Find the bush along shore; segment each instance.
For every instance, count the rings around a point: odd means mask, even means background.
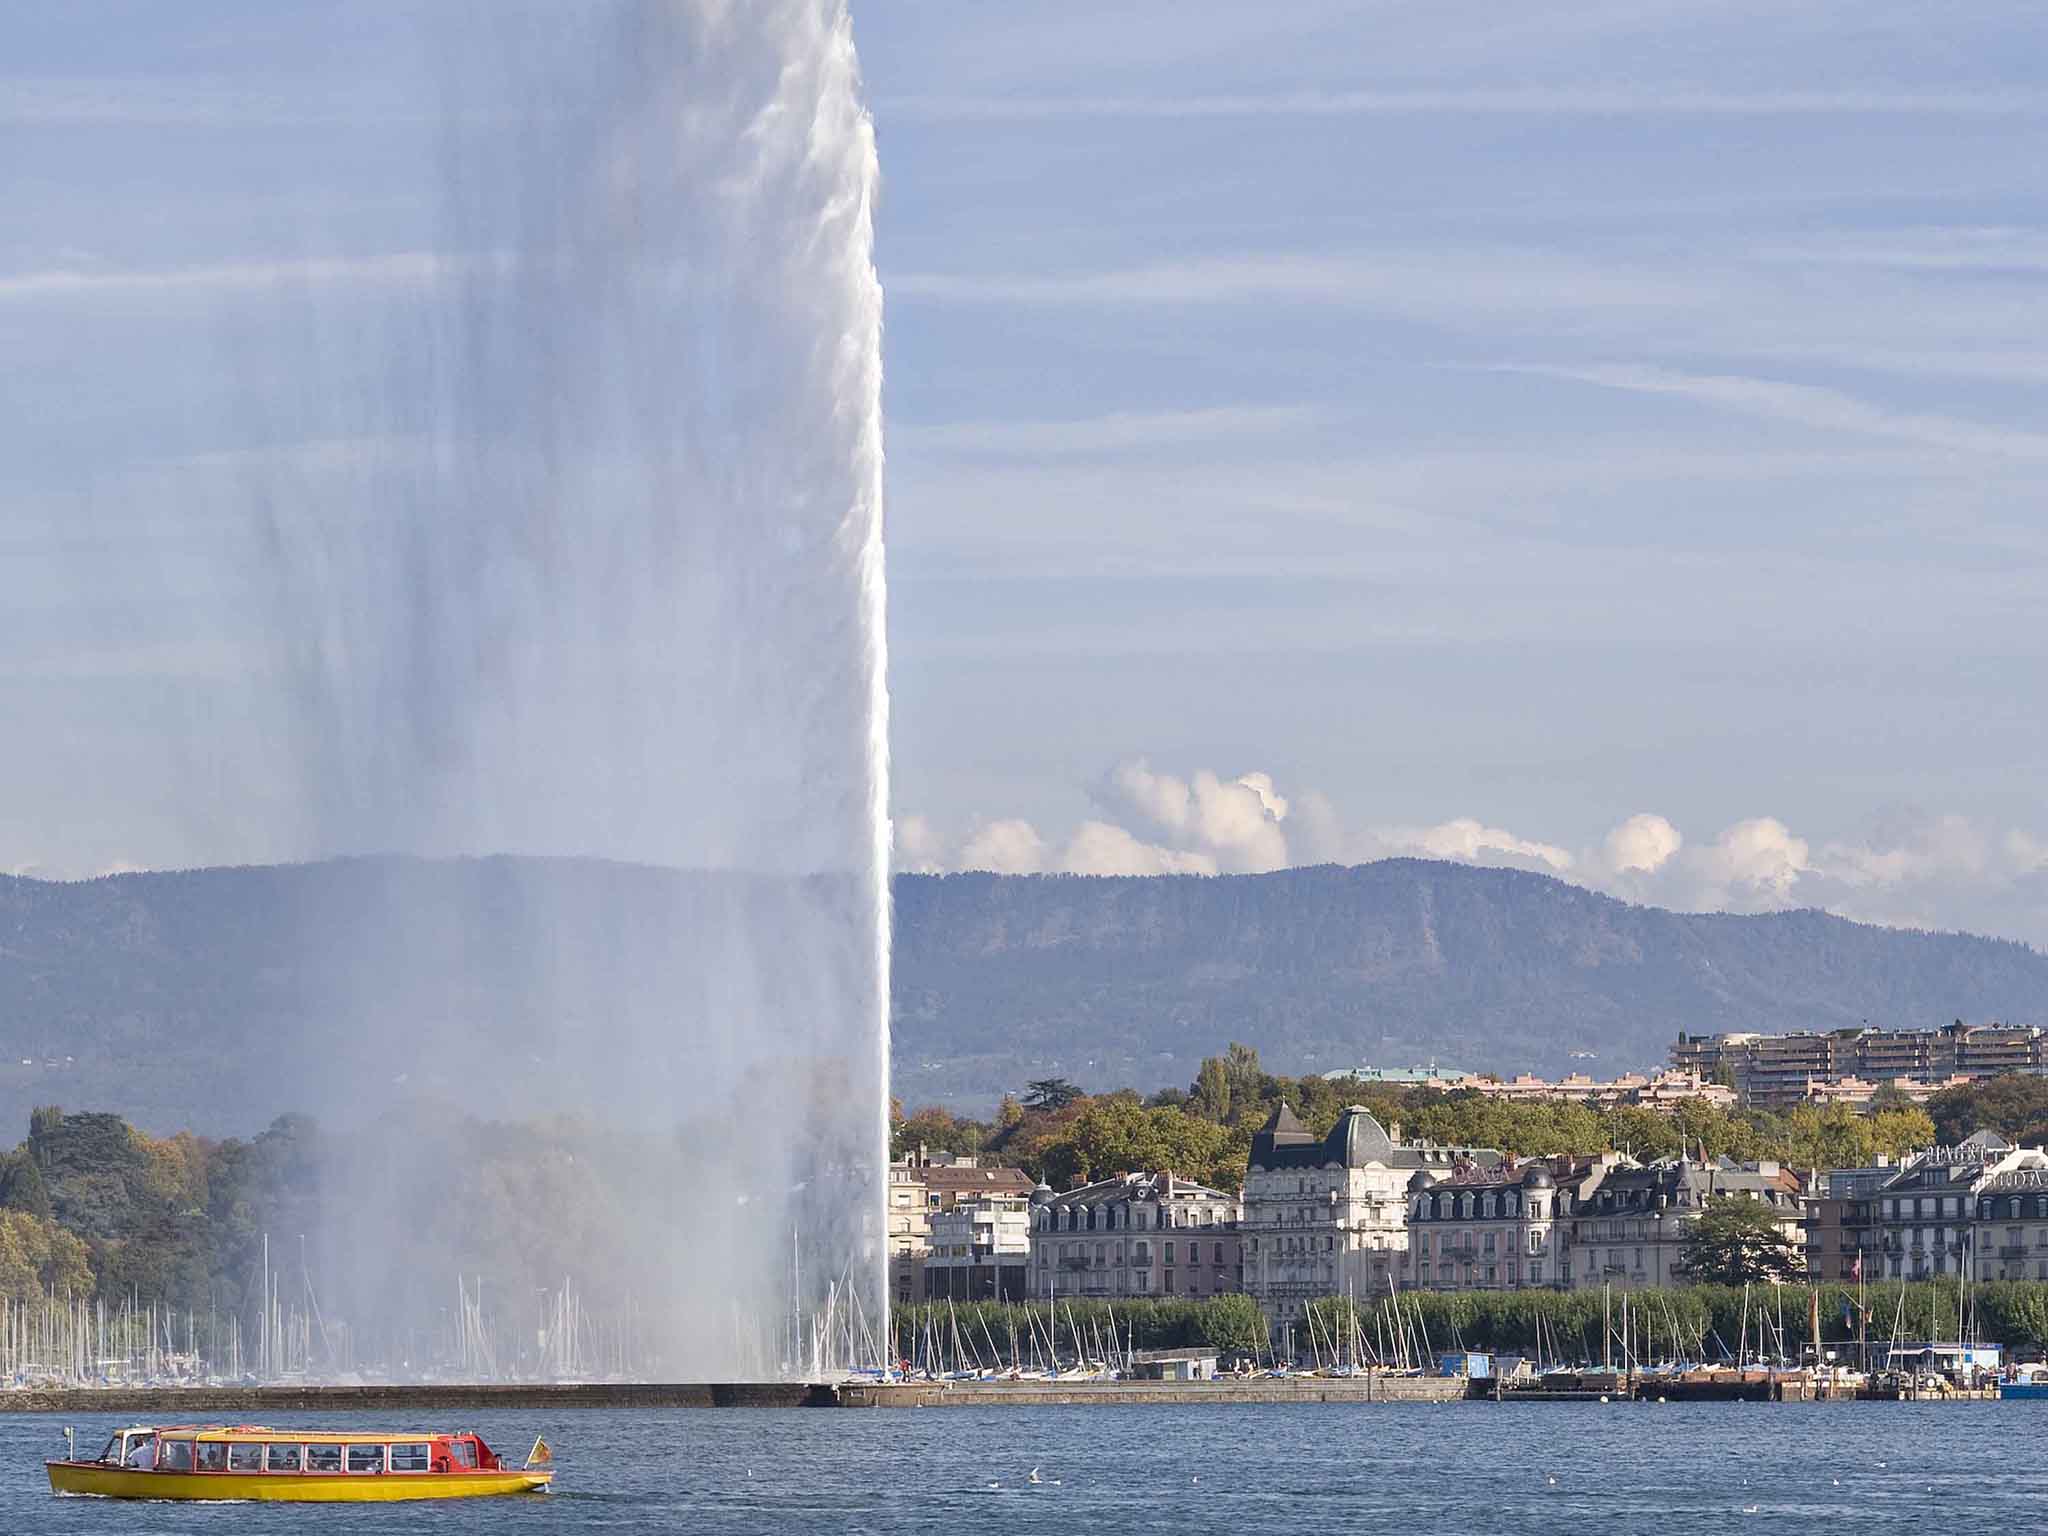
[[[1331,1297],[1311,1304],[1309,1320],[1292,1341],[1297,1360],[1337,1364],[1418,1363],[1461,1350],[1520,1355],[1547,1364],[1706,1362],[1798,1357],[1811,1343],[1816,1313],[1823,1347],[1849,1360],[1861,1339],[1876,1359],[1895,1341],[1952,1340],[1962,1336],[2025,1353],[2048,1353],[2048,1283],[2016,1281],[1971,1285],[1880,1281],[1862,1287],[1842,1283],[1649,1288],[1631,1291],[1407,1292],[1374,1301]],[[895,1307],[892,1316],[898,1358],[937,1369],[1043,1368],[1082,1359],[1108,1363],[1130,1351],[1212,1349],[1225,1356],[1271,1361],[1263,1320],[1248,1298],[1229,1294],[1206,1301],[1159,1299],[925,1303]]]

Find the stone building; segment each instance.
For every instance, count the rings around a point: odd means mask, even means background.
[[[1995,1197],[2003,1185],[2008,1200],[2027,1193],[2015,1175],[2048,1171],[2048,1152],[2017,1147],[1991,1132],[1978,1132],[1955,1146],[1932,1148],[1911,1157],[1875,1192],[1875,1230],[1882,1277],[1896,1279],[1932,1279],[1973,1273],[1979,1278],[1995,1278],[2001,1261],[2009,1268],[2025,1256],[1997,1252],[2013,1245],[1998,1235],[2006,1227],[2019,1227],[2024,1244],[2027,1228],[2014,1221],[1984,1220],[1983,1196]],[[1989,1256],[1981,1227],[1989,1229]],[[1879,1273],[1866,1264],[1866,1275],[1876,1279]]]
[[[887,1232],[890,1298],[897,1304],[910,1304],[926,1294],[924,1269],[931,1245],[932,1214],[953,1209],[961,1200],[1005,1195],[1028,1201],[1034,1183],[1018,1168],[983,1168],[974,1156],[930,1153],[922,1145],[889,1168]]]
[[[1327,1137],[1312,1136],[1284,1103],[1253,1138],[1247,1171],[1240,1228],[1243,1241],[1244,1289],[1257,1301],[1276,1339],[1285,1339],[1312,1299],[1333,1295],[1384,1296],[1391,1282],[1397,1283],[1408,1245],[1409,1184],[1420,1170],[1447,1178],[1456,1167],[1490,1170],[1501,1162],[1499,1152],[1401,1143],[1362,1106],[1347,1107]]]
[[[1026,1299],[1031,1242],[1031,1197],[1012,1191],[1003,1193],[977,1193],[957,1197],[951,1206],[931,1212],[929,1246],[923,1265],[924,1295],[928,1300],[983,1301],[1021,1301]]]
[[[1242,1273],[1238,1196],[1165,1173],[1125,1173],[1058,1194],[1043,1186],[1032,1198],[1030,1296],[1105,1298],[1172,1295],[1200,1298],[1239,1290]]]
[[[1581,1289],[1605,1286],[1626,1289],[1687,1283],[1682,1260],[1686,1237],[1710,1200],[1731,1195],[1758,1200],[1771,1211],[1777,1228],[1798,1251],[1806,1245],[1802,1186],[1796,1176],[1770,1160],[1745,1166],[1725,1159],[1703,1162],[1682,1158],[1643,1166],[1614,1166],[1578,1198],[1570,1201],[1567,1260],[1571,1287]]]
[[[1981,1281],[2004,1280],[2048,1281],[2048,1169],[2037,1165],[2012,1168],[1986,1177],[1975,1191],[1976,1217],[1971,1246],[1975,1279]]]
[[[1816,1091],[1854,1079],[1871,1083],[1894,1079],[1966,1081],[2007,1072],[2048,1071],[2048,1032],[2034,1026],[1966,1025],[1959,1022],[1938,1029],[1906,1030],[1851,1028],[1825,1032],[1807,1031],[1776,1035],[1748,1032],[1701,1035],[1680,1034],[1670,1056],[1675,1068],[1733,1084],[1744,1105],[1785,1107],[1810,1099]]]

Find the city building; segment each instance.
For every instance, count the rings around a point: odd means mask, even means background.
[[[1463,1167],[1474,1177],[1499,1165],[1502,1156],[1495,1151],[1403,1143],[1360,1105],[1347,1108],[1326,1138],[1312,1136],[1284,1102],[1253,1139],[1242,1197],[1243,1287],[1258,1303],[1276,1340],[1285,1340],[1311,1300],[1332,1295],[1381,1296],[1398,1277],[1408,1243],[1409,1184],[1423,1170],[1444,1178]]]
[[[1994,1275],[2001,1242],[1993,1240],[1988,1258],[1977,1230],[1981,1219],[1980,1197],[1993,1193],[2000,1181],[2010,1175],[2048,1170],[2048,1152],[2017,1147],[1993,1133],[1979,1131],[1955,1146],[1932,1148],[1908,1158],[1875,1194],[1877,1250],[1884,1278],[1922,1280],[1975,1273],[1980,1279]],[[1877,1278],[1866,1263],[1866,1276]]]
[[[1553,1081],[1526,1074],[1507,1079],[1488,1076],[1470,1076],[1440,1085],[1448,1091],[1470,1091],[1510,1101],[1564,1100],[1606,1106],[1625,1104],[1660,1106],[1695,1100],[1731,1108],[1738,1097],[1733,1089],[1690,1071],[1671,1070],[1652,1076],[1633,1073],[1602,1081],[1578,1072]]]
[[[924,1295],[927,1300],[984,1301],[1022,1301],[1028,1296],[1028,1271],[1031,1249],[1031,1198],[1017,1193],[978,1193],[957,1198],[951,1206],[931,1212],[929,1247],[923,1263]]]
[[[1745,1106],[1779,1107],[1809,1101],[1817,1089],[1855,1079],[1873,1083],[1904,1078],[1918,1082],[1967,1081],[2008,1072],[2048,1072],[2048,1033],[2039,1028],[1992,1024],[1972,1027],[1959,1022],[1933,1030],[1891,1030],[1856,1027],[1828,1032],[1681,1034],[1670,1053],[1674,1067],[1733,1087]]]
[[[1471,1075],[1460,1068],[1443,1067],[1432,1065],[1401,1068],[1387,1068],[1363,1066],[1333,1070],[1322,1074],[1325,1080],[1335,1082],[1350,1082],[1366,1085],[1402,1087],[1448,1087],[1467,1079]]]
[[[2024,1166],[1993,1174],[1976,1190],[1975,1223],[1972,1245],[1977,1281],[2016,1280],[2048,1281],[2048,1167]]]
[[[1035,1300],[1049,1297],[1212,1296],[1241,1289],[1242,1267],[1238,1196],[1165,1173],[1124,1173],[1058,1194],[1041,1185],[1033,1196],[1030,1231],[1030,1296]]]
[[[1851,1074],[1837,1079],[1808,1082],[1803,1101],[1818,1108],[1839,1102],[1859,1110],[1868,1109],[1881,1092],[1917,1103],[1923,1103],[1935,1094],[1974,1081],[1969,1075],[1955,1074],[1943,1079],[1902,1076],[1879,1081],[1871,1081]]]
[[[902,1160],[889,1165],[887,1237],[890,1297],[898,1304],[910,1304],[926,1294],[924,1268],[931,1245],[931,1219],[934,1213],[952,1210],[961,1200],[990,1196],[1012,1196],[1028,1201],[1034,1182],[1018,1168],[984,1168],[974,1156],[932,1153],[921,1145]]]
[[[1642,1166],[1611,1167],[1582,1197],[1570,1202],[1567,1260],[1570,1286],[1580,1289],[1602,1286],[1626,1289],[1687,1283],[1683,1260],[1686,1237],[1710,1200],[1733,1194],[1760,1201],[1772,1210],[1778,1230],[1797,1247],[1805,1247],[1802,1192],[1798,1178],[1771,1160],[1744,1166],[1725,1159],[1705,1163],[1683,1158]]]
[[[1482,1173],[1455,1168],[1446,1181],[1423,1169],[1411,1177],[1409,1247],[1399,1265],[1403,1284],[1417,1288],[1443,1290],[1512,1289],[1549,1285],[1559,1279],[1556,1182],[1543,1162],[1517,1166],[1510,1161]]]
[[[1520,1164],[1508,1157],[1494,1167],[1456,1163],[1446,1178],[1426,1169],[1413,1174],[1409,1186],[1409,1252],[1402,1257],[1399,1284],[1413,1288],[1448,1291],[1559,1288],[1568,1284],[1567,1215],[1613,1168],[1633,1165],[1611,1151],[1594,1158],[1563,1156]]]
[[[1841,1196],[1832,1193],[1807,1200],[1805,1223],[1807,1277],[1815,1281],[1851,1282],[1879,1278],[1876,1266],[1878,1242],[1875,1224],[1876,1203],[1869,1194]]]

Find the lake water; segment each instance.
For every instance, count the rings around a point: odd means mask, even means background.
[[[2033,1450],[2048,1429],[2048,1401],[1954,1405],[1325,1405],[1011,1409],[577,1412],[423,1416],[416,1428],[477,1428],[501,1453],[520,1458],[539,1432],[557,1449],[557,1491],[546,1496],[393,1506],[151,1505],[50,1496],[40,1461],[62,1451],[61,1419],[0,1414],[0,1533],[186,1533],[197,1532],[435,1533],[815,1533],[924,1531],[1242,1533],[1250,1529],[1422,1533],[1656,1533],[1728,1529],[1926,1530],[1946,1526],[2023,1530],[2048,1509],[2048,1473]],[[114,1420],[77,1417],[78,1444],[97,1450]],[[328,1415],[321,1427],[372,1427],[367,1419]]]

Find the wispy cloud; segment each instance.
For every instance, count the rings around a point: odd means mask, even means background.
[[[1616,263],[1597,264],[1538,249],[1417,249],[1337,255],[1254,253],[1058,275],[908,273],[889,277],[889,294],[969,303],[1183,305],[1286,299],[1363,307],[1422,308],[1456,312],[1608,308],[1660,309],[1692,302],[1697,296],[1688,285],[1669,276]]]
[[[1744,92],[1678,89],[1668,91],[1559,87],[1480,87],[1425,90],[1360,90],[1152,96],[922,95],[881,99],[876,108],[880,117],[940,121],[1034,122],[1091,119],[1303,118],[1434,114],[1605,117],[1646,116],[1781,117],[1840,116],[1943,116],[1973,118],[2012,118],[2048,115],[2048,95],[2014,92],[1890,92],[1873,90]]]
[[[1934,226],[1844,234],[1756,246],[1748,253],[1755,259],[1771,262],[1898,269],[1905,271],[2000,272],[2029,273],[2048,271],[2048,231],[2010,226]]]
[[[1824,429],[1909,441],[1945,450],[2029,459],[2048,458],[2048,434],[1989,425],[1941,415],[1893,411],[1830,388],[1746,376],[1694,374],[1631,364],[1559,365],[1495,364],[1489,371],[1525,374],[1644,394],[1679,396],[1736,412]]]
[[[79,266],[0,274],[0,302],[17,302],[111,295],[260,288],[299,283],[314,284],[345,282],[408,284],[432,281],[446,269],[446,260],[431,253],[409,252],[354,258],[321,258],[284,261],[241,262],[158,269],[122,269]]]
[[[968,457],[1047,457],[1107,455],[1210,442],[1264,438],[1298,431],[1328,419],[1328,412],[1297,406],[1236,405],[1161,412],[1122,412],[1071,420],[973,421],[927,425],[899,424],[892,428],[892,447]]]
[[[161,76],[25,77],[0,77],[0,124],[19,127],[246,127],[424,119],[424,115],[394,94],[340,94],[326,81],[301,81],[291,90],[255,86],[246,81],[202,76],[167,78]]]

